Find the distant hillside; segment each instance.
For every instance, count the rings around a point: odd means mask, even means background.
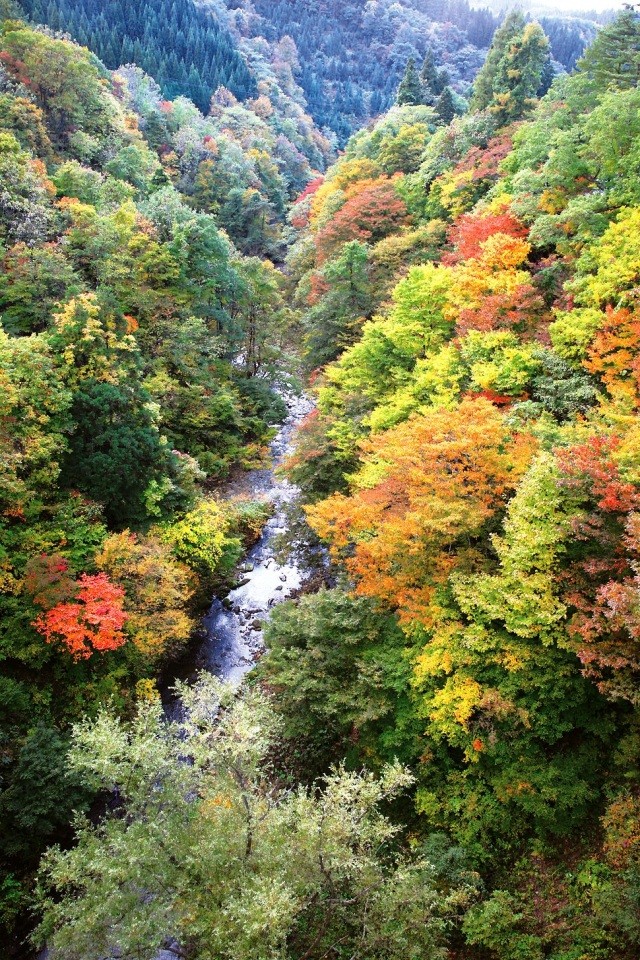
[[[295,41],[300,64],[297,78],[305,94],[310,112],[319,125],[331,128],[342,145],[353,131],[391,106],[409,56],[421,63],[427,50],[431,50],[436,66],[446,69],[453,89],[464,96],[468,94],[476,74],[482,64],[496,28],[503,16],[503,9],[474,8],[465,0],[307,0],[226,0],[228,9],[235,21],[235,29],[245,36],[263,36],[272,43],[288,36]],[[560,66],[570,70],[596,32],[597,25],[588,18],[576,20],[549,15],[543,25],[550,38],[553,57]],[[206,5],[220,10],[223,0],[205,0]]]
[[[409,56],[421,61],[429,47],[433,52],[436,64],[447,69],[454,89],[465,95],[482,63],[500,18],[485,9],[472,9],[465,0],[353,0],[349,2],[298,0],[230,0],[229,5],[245,10],[251,6],[260,17],[248,19],[250,28],[273,42],[288,34],[296,43],[300,61],[299,81],[304,91],[311,112],[316,122],[333,130],[342,143],[368,119],[390,107]]]
[[[438,68],[446,70],[453,91],[465,97],[480,67],[502,14],[487,7],[474,8],[465,0],[252,0],[113,0],[101,5],[89,0],[22,0],[22,8],[32,20],[65,32],[95,53],[111,69],[134,62],[157,80],[165,97],[187,96],[206,114],[212,94],[222,85],[243,102],[262,93],[261,84],[282,89],[285,116],[308,110],[317,126],[333,134],[341,147],[352,133],[392,106],[401,76],[410,57],[421,63],[428,50]],[[587,15],[581,18],[546,16],[543,21],[555,61],[569,71],[596,33],[597,23]]]
[[[228,31],[212,16],[188,0],[109,0],[108,4],[89,0],[22,0],[21,5],[26,14],[35,21],[70,34],[73,39],[92,50],[110,70],[127,63],[135,63],[155,78],[168,99],[185,94],[206,112],[211,95],[221,85],[227,87],[242,101],[255,93],[255,82]]]

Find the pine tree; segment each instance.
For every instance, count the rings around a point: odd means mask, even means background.
[[[494,86],[499,65],[512,41],[524,30],[526,23],[523,13],[518,10],[513,10],[508,14],[500,28],[496,32],[483,67],[479,72],[474,83],[473,94],[470,104],[471,110],[476,111],[484,110],[491,104],[494,94]]]
[[[548,40],[539,24],[535,23],[528,23],[523,32],[512,40],[498,65],[494,82],[494,92],[490,109],[498,118],[501,125],[521,119],[526,110],[533,104],[540,87],[544,71],[550,59]]]
[[[405,73],[398,89],[396,101],[398,105],[418,105],[424,102],[423,91],[421,80],[416,68],[415,59],[411,56],[407,63]]]
[[[439,75],[435,65],[432,49],[428,48],[425,55],[420,75],[423,89],[423,97],[426,103],[433,103],[438,93],[439,79]]]
[[[612,85],[620,89],[635,87],[640,83],[640,15],[634,10],[628,9],[621,12],[613,22],[601,30],[578,64],[578,69],[593,78],[600,89]]]
[[[447,86],[440,95],[435,105],[435,109],[437,114],[444,125],[449,125],[456,115],[455,104],[451,88]]]

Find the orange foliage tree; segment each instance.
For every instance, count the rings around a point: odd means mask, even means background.
[[[591,344],[584,365],[588,371],[599,376],[607,391],[613,396],[621,399],[625,396],[632,400],[634,407],[640,402],[640,317],[634,312],[626,308],[615,309],[609,306],[606,311],[606,320]]]
[[[506,208],[498,213],[487,213],[482,215],[472,214],[465,214],[459,217],[449,230],[447,236],[447,241],[454,249],[443,254],[442,263],[449,265],[453,265],[465,260],[480,257],[482,250],[482,245],[492,236],[499,233],[517,239],[523,239],[527,237],[527,228],[512,214]]]
[[[403,623],[430,623],[429,607],[436,585],[445,581],[453,568],[474,557],[473,541],[495,514],[503,509],[529,459],[532,449],[530,441],[508,435],[500,413],[486,400],[464,400],[456,410],[433,409],[362,443],[365,466],[355,480],[351,496],[335,495],[306,510],[314,531],[330,543],[333,556],[344,559],[348,572],[355,578],[357,593],[382,600],[399,611]]]
[[[456,280],[451,295],[452,315],[457,318],[457,332],[462,335],[472,329],[484,331],[513,328],[522,331],[530,329],[537,324],[544,310],[544,301],[530,281],[530,276],[526,268],[526,262],[530,249],[529,244],[519,237],[501,233],[494,233],[484,241],[479,231],[464,240],[468,248],[478,246],[478,254],[456,267]]]

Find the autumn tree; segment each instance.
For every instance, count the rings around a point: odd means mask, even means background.
[[[465,543],[480,534],[492,517],[501,510],[527,460],[527,444],[508,438],[500,415],[487,401],[466,401],[453,411],[435,409],[362,443],[364,466],[354,480],[351,496],[338,494],[306,510],[311,524],[318,534],[330,543],[332,555],[343,560],[361,595],[377,598],[398,609],[402,623],[430,621],[429,605],[436,589],[456,567],[469,561]]]
[[[156,537],[136,535],[127,531],[107,537],[96,557],[96,564],[109,578],[111,582],[124,591],[123,608],[127,616],[124,631],[146,661],[150,662],[174,653],[184,645],[192,633],[194,622],[189,613],[188,604],[193,592],[192,578],[188,570],[173,558],[168,547]]]
[[[504,816],[508,815],[510,836],[525,836],[532,828],[537,835],[568,833],[579,823],[597,797],[600,788],[599,755],[612,733],[609,711],[593,686],[582,676],[578,657],[566,648],[568,613],[560,585],[553,575],[569,541],[574,503],[559,483],[560,473],[553,457],[545,453],[534,460],[510,502],[502,533],[492,540],[499,559],[499,569],[476,573],[459,570],[450,579],[450,593],[441,592],[435,614],[415,659],[415,681],[423,700],[421,709],[429,718],[427,731],[437,763],[426,763],[418,804],[433,825],[447,825],[458,838],[482,848],[504,836]],[[473,815],[459,814],[472,803]]]
[[[318,234],[316,240],[320,257],[323,261],[334,255],[338,247],[352,240],[377,241],[403,225],[409,222],[406,205],[397,192],[393,181],[384,177],[370,184],[364,184],[363,189],[352,197],[344,204],[333,218]]]
[[[59,643],[76,659],[90,658],[94,653],[116,650],[127,641],[122,629],[127,619],[123,606],[124,590],[110,581],[105,573],[93,575],[82,574],[75,585],[71,599],[58,603],[39,616],[34,625],[48,643]]]

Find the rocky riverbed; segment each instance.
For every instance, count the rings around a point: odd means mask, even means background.
[[[307,396],[284,395],[290,413],[270,445],[271,463],[269,467],[246,472],[225,487],[225,497],[244,496],[271,501],[274,512],[266,524],[259,539],[240,566],[238,584],[226,597],[215,598],[201,625],[200,639],[180,662],[170,683],[166,683],[164,698],[168,715],[172,717],[179,708],[169,689],[174,679],[191,680],[202,670],[206,670],[225,680],[237,683],[250,668],[263,650],[262,626],[273,606],[291,595],[313,571],[305,569],[294,555],[284,560],[276,549],[276,540],[286,533],[289,513],[298,495],[298,489],[277,473],[277,469],[291,450],[297,428],[314,406]]]

